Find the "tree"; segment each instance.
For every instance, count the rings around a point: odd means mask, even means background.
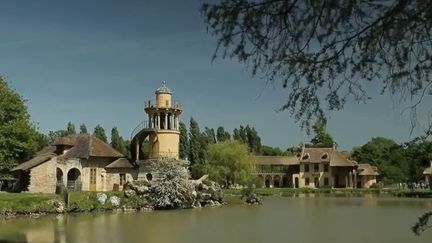
[[[321,119],[320,119],[312,126],[315,135],[312,139],[311,141],[312,145],[311,147],[332,147],[336,144],[332,137],[326,130],[326,124],[325,120]]]
[[[287,155],[286,153],[282,151],[279,147],[273,147],[265,145],[264,144],[261,148],[260,154],[263,156],[283,156]]]
[[[71,122],[68,122],[66,130],[66,134],[69,135],[75,135],[76,133],[75,125]]]
[[[206,144],[212,144],[216,143],[216,137],[214,129],[212,128],[205,127],[205,129],[203,135],[204,139]]]
[[[111,131],[111,141],[110,145],[115,149],[121,153],[125,155],[127,155],[127,150],[123,139],[120,135],[117,127],[113,127]]]
[[[216,137],[218,142],[223,142],[231,139],[231,134],[230,136],[229,132],[225,131],[224,127],[221,126],[217,128]]]
[[[182,122],[180,122],[180,140],[179,151],[179,155],[180,159],[186,159],[188,158],[189,148],[189,143],[187,131],[186,125]]]
[[[105,133],[105,131],[99,124],[95,127],[93,135],[95,136],[104,142],[107,143],[107,137]]]
[[[192,118],[190,119],[189,140],[189,156],[190,166],[192,177],[197,178],[202,174],[202,172],[201,168],[205,161],[202,161],[202,153],[200,152],[202,145],[202,141],[201,143],[202,138],[199,126],[197,122]]]
[[[251,152],[258,154],[261,149],[261,139],[258,135],[258,134],[254,127],[250,128],[248,124],[246,127],[246,133],[248,146]]]
[[[206,167],[206,171],[209,175],[211,179],[216,181],[228,187],[235,184],[239,184],[246,185],[250,181],[253,176],[252,174],[253,170],[253,157],[246,145],[237,141],[230,141],[232,140],[210,145],[208,149],[208,164]]]
[[[87,128],[85,124],[81,124],[80,127],[80,134],[87,134],[88,133]]]
[[[41,139],[35,127],[31,122],[23,97],[18,94],[15,90],[11,89],[4,77],[0,76],[0,179],[7,176],[10,169],[29,158],[32,156],[38,147],[38,143]]]
[[[263,76],[271,82],[281,81],[281,85],[289,91],[287,101],[280,109],[288,111],[303,128],[309,129],[315,119],[326,119],[325,110],[341,110],[347,101],[365,102],[373,97],[363,87],[372,81],[380,82],[382,94],[386,93],[399,96],[402,101],[408,102],[411,113],[412,124],[417,124],[416,108],[425,96],[432,94],[432,63],[430,59],[432,52],[430,37],[432,33],[432,7],[428,1],[391,0],[387,1],[348,1],[344,0],[322,1],[271,0],[222,0],[216,4],[203,4],[202,12],[210,33],[218,39],[217,46],[213,59],[221,52],[223,57],[235,58],[251,67],[252,74]],[[432,121],[426,132],[426,136],[432,135]]]
[[[364,145],[358,148],[355,148],[352,155],[353,159],[360,163],[369,163],[372,165],[377,166],[380,174],[379,177],[385,183],[403,182],[407,181],[407,176],[404,172],[408,173],[409,167],[405,156],[405,152],[402,146],[393,141],[393,140],[381,137],[376,137]]]

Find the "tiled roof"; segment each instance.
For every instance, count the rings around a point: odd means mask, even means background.
[[[74,158],[79,158],[100,157],[105,157],[120,158],[125,156],[116,150],[109,145],[92,135],[86,134],[81,134],[76,136],[75,145],[71,149],[61,156],[63,159]]]
[[[12,172],[21,170],[26,171],[43,163],[50,160],[57,155],[53,153],[45,153],[47,154],[42,154],[38,155],[35,157],[11,169]]]
[[[377,172],[377,167],[371,165],[367,163],[361,163],[363,164],[359,164],[358,167],[357,171],[360,172],[357,174],[363,176],[370,175],[375,175],[375,176],[379,175],[378,170]]]
[[[263,165],[267,164],[282,165],[292,165],[299,164],[299,160],[297,157],[293,156],[255,156],[255,163],[258,164]]]
[[[135,168],[135,167],[128,159],[124,158],[119,158],[108,165],[104,167],[106,168]]]

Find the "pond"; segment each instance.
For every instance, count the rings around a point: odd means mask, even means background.
[[[61,243],[72,242],[125,242],[129,243],[136,242],[162,243],[166,242],[187,243],[211,243],[221,242],[225,243],[286,242],[300,243],[317,242],[324,243],[347,242],[351,243],[364,242],[390,242],[394,243],[431,242],[432,238],[432,229],[419,236],[413,235],[410,228],[420,214],[428,210],[432,210],[432,200],[422,199],[376,198],[303,197],[299,198],[277,197],[267,197],[263,206],[248,206],[240,204],[236,204],[218,208],[210,208],[191,210],[181,210],[129,213],[72,214],[61,216],[46,216],[38,219],[22,218],[4,221],[0,221],[0,242],[57,242]]]

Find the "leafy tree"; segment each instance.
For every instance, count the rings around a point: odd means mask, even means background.
[[[127,158],[131,158],[130,147],[131,149],[130,145],[131,147],[130,141],[126,139],[127,140],[123,140],[123,142],[125,149],[126,152],[124,154]]]
[[[100,126],[99,124],[95,127],[93,135],[95,136],[104,142],[107,143],[107,137],[105,133],[105,131],[102,126]]]
[[[205,129],[203,135],[204,139],[207,145],[208,144],[212,144],[216,143],[216,137],[214,129],[212,128],[205,127]]]
[[[10,88],[4,77],[0,76],[0,178],[5,177],[9,170],[18,164],[30,158],[38,147],[38,142],[42,139],[37,132],[35,127],[31,122],[24,100],[16,91]]]
[[[233,139],[237,141],[241,141],[241,137],[240,134],[239,129],[235,128],[233,131]]]
[[[409,181],[418,181],[424,178],[422,173],[424,168],[430,166],[430,162],[432,159],[432,141],[417,141],[413,142],[405,143],[405,156],[408,163],[408,177]]]
[[[261,153],[259,153],[263,156],[283,156],[287,155],[287,153],[283,151],[278,147],[273,147],[265,145],[264,144],[261,148]]]
[[[186,125],[182,122],[180,122],[180,140],[179,157],[182,159],[186,159],[188,158],[189,148],[189,143],[187,131]]]
[[[88,132],[87,128],[85,124],[81,124],[80,127],[80,134],[84,134],[88,133]]]
[[[271,0],[222,0],[215,4],[203,4],[202,11],[210,33],[218,39],[217,46],[213,59],[221,52],[224,57],[235,58],[251,67],[252,74],[264,76],[272,82],[280,80],[282,86],[289,91],[287,101],[280,109],[289,111],[302,127],[310,128],[313,120],[326,118],[325,110],[341,110],[347,101],[365,102],[371,98],[363,87],[372,81],[380,82],[382,87],[381,94],[389,93],[400,97],[410,104],[413,124],[416,124],[416,108],[425,96],[432,94],[432,63],[430,59],[432,52],[430,38],[432,30],[432,9],[429,1],[412,1],[400,0],[378,1],[348,1],[344,0],[322,1]],[[431,135],[432,123],[425,135]]]
[[[313,126],[313,131],[315,135],[312,139],[311,141],[312,145],[311,147],[333,147],[335,143],[334,139],[332,137],[326,130],[326,123],[324,119],[319,119]]]
[[[127,150],[123,139],[120,135],[117,127],[113,127],[111,131],[111,141],[110,145],[115,149],[121,153],[125,155],[127,154]]]
[[[253,165],[253,158],[246,145],[236,141],[224,141],[224,142],[213,144],[208,147],[208,161],[209,163],[206,167],[206,171],[212,179],[228,187],[235,184],[240,184],[245,185],[252,179]]]
[[[255,128],[250,128],[248,124],[246,127],[246,133],[248,146],[251,152],[258,154],[261,148],[261,139],[258,135],[257,130],[256,132]]]
[[[360,163],[369,163],[372,165],[377,166],[380,174],[379,178],[380,177],[385,183],[402,182],[407,180],[407,175],[403,172],[408,170],[408,165],[407,161],[405,157],[405,152],[402,146],[393,141],[393,140],[381,137],[376,137],[364,145],[358,148],[355,148],[352,155],[353,159]]]
[[[231,139],[231,134],[230,136],[229,132],[225,131],[224,127],[221,126],[217,128],[216,137],[218,142],[223,142]]]
[[[51,144],[58,138],[61,137],[67,136],[68,134],[67,130],[58,130],[56,131],[49,131],[47,138],[48,139],[48,143]]]
[[[68,122],[66,130],[66,134],[69,135],[75,135],[76,133],[75,125],[71,122]]]

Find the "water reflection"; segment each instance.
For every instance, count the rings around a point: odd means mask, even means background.
[[[145,213],[74,214],[42,217],[38,219],[17,219],[0,222],[0,242],[59,243],[79,242],[83,243],[102,242],[176,242],[185,243],[204,242],[208,243],[217,242],[251,242],[312,242],[331,243],[340,242],[396,242],[429,242],[432,237],[432,232],[427,232],[421,237],[414,236],[408,228],[422,212],[432,209],[432,200],[364,197],[365,198],[345,198],[317,197],[285,198],[266,198],[264,206],[233,205],[221,208],[214,208],[194,210],[181,210]]]

